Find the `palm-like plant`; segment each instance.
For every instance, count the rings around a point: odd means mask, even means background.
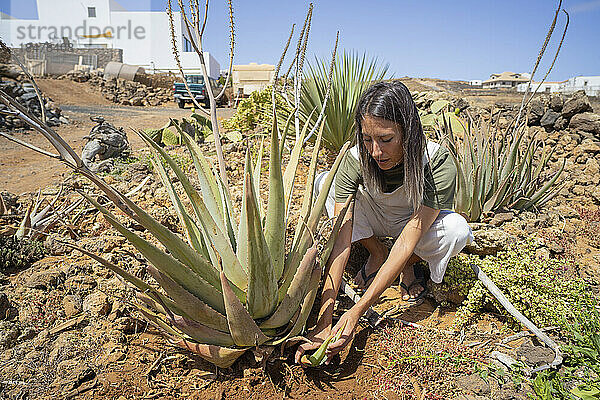
[[[299,108],[303,119],[307,119],[316,122],[319,114],[313,110],[321,110],[324,106],[325,124],[323,135],[323,140],[325,147],[334,152],[338,152],[346,142],[352,139],[354,124],[354,112],[360,96],[367,87],[374,81],[378,81],[387,78],[388,65],[379,66],[377,58],[370,58],[365,54],[360,55],[352,52],[345,52],[337,57],[331,80],[331,87],[328,102],[326,96],[330,71],[329,67],[324,60],[316,59],[314,64],[309,64],[307,78],[303,83],[301,100]]]

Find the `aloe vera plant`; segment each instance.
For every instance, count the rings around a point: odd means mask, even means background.
[[[148,272],[160,286],[160,290],[104,259],[83,249],[76,248],[91,257],[138,289],[138,310],[176,344],[198,354],[219,367],[228,367],[249,348],[260,345],[278,345],[302,333],[316,296],[323,265],[329,256],[345,213],[352,201],[350,197],[321,251],[317,249],[317,229],[334,175],[349,144],[343,146],[318,197],[312,198],[318,155],[322,139],[323,125],[315,127],[308,121],[303,123],[302,132],[319,128],[304,186],[303,198],[293,236],[286,239],[286,232],[292,223],[295,209],[290,202],[304,142],[299,140],[294,141],[286,168],[282,167],[283,147],[292,119],[299,125],[296,114],[290,115],[284,129],[279,128],[275,109],[270,138],[268,185],[268,201],[263,208],[259,194],[262,150],[257,160],[252,160],[248,150],[244,169],[242,203],[239,212],[235,212],[225,175],[218,173],[192,137],[178,124],[174,124],[193,161],[197,183],[192,181],[166,151],[143,131],[136,131],[150,148],[154,169],[166,190],[182,227],[183,238],[163,226],[128,197],[107,184],[87,167],[74,151],[59,135],[0,90],[0,101],[16,116],[45,136],[59,154],[54,154],[29,146],[34,150],[61,161],[93,182],[123,214],[145,228],[154,239],[149,240],[128,229],[112,211],[87,193],[80,193],[149,261]],[[212,118],[212,126],[216,127],[216,118]]]
[[[497,126],[492,126],[480,120],[476,124],[470,119],[461,136],[455,135],[452,126],[447,123],[443,123],[441,135],[447,143],[457,168],[457,191],[455,201],[455,210],[464,214],[471,221],[478,221],[484,213],[497,210],[502,207],[520,210],[525,210],[541,206],[556,196],[562,187],[559,183],[559,179],[564,169],[565,159],[554,174],[547,175],[548,164],[554,151],[528,132],[525,124],[521,124],[518,128],[504,132],[498,130]]]

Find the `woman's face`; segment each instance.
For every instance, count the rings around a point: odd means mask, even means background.
[[[403,153],[402,140],[403,134],[400,126],[394,122],[384,119],[367,115],[362,119],[362,132],[364,145],[371,156],[382,170],[388,170],[394,167],[403,161]]]

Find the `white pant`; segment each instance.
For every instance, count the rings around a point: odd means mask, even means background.
[[[414,249],[414,253],[429,264],[431,280],[436,283],[441,283],[447,267],[450,257],[457,255],[467,244],[473,241],[473,235],[470,227],[464,218],[459,214],[452,211],[442,210],[428,231],[424,233]],[[385,206],[373,201],[371,197],[365,194],[363,189],[358,192],[356,197],[353,215],[353,225],[352,242],[372,237],[398,237],[404,228],[410,217],[411,211],[401,215],[386,212]],[[335,200],[335,189],[332,184],[326,203],[326,209],[329,216],[333,217]],[[321,190],[327,171],[319,175],[315,183],[315,192]]]

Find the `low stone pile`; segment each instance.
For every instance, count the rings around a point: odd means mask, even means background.
[[[600,138],[600,115],[594,113],[589,100],[584,91],[579,91],[567,97],[562,94],[555,93],[537,98],[532,101],[529,108],[529,126],[542,126],[547,132],[563,130],[567,128],[576,131],[585,132],[596,135]]]
[[[118,78],[110,78],[106,79],[98,73],[91,73],[83,71],[72,71],[59,77],[59,79],[69,79],[78,82],[86,82],[101,92],[106,99],[116,104],[135,106],[157,106],[167,102],[172,101],[172,94],[169,88],[155,88],[147,86],[142,83]]]
[[[0,77],[0,90],[13,98],[27,109],[31,113],[41,119],[41,107],[34,88],[31,83],[23,82],[19,82],[11,80],[3,80]],[[42,95],[45,105],[47,124],[50,126],[57,126],[63,123],[68,123],[67,118],[62,115],[62,111],[49,97]],[[3,103],[0,107],[0,129],[7,131],[22,130],[26,130],[30,129],[25,123],[16,117],[1,113],[9,110]]]

